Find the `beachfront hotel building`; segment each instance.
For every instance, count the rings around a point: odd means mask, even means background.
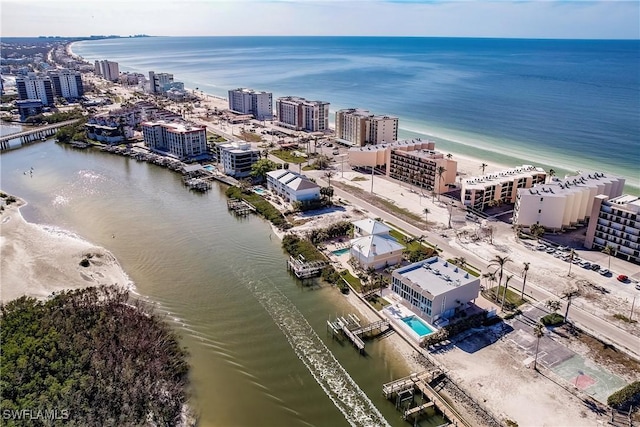
[[[487,174],[480,176],[466,178],[461,181],[461,200],[465,206],[469,206],[477,210],[482,211],[488,206],[494,204],[515,204],[518,189],[523,189],[530,188],[538,184],[544,184],[546,179],[547,174],[542,168],[529,165],[523,165],[521,166]]]
[[[281,97],[276,100],[276,124],[280,126],[298,131],[317,132],[323,132],[329,129],[329,103],[322,101],[309,101],[304,98],[290,96],[285,97]]]
[[[457,171],[457,161],[448,158],[442,153],[435,151],[435,142],[416,138],[375,145],[368,145],[361,147],[351,147],[348,152],[348,161],[351,166],[368,167],[373,167],[379,170],[383,170],[387,176],[423,189],[432,190],[438,193],[446,192],[450,184],[455,183]],[[440,167],[444,167],[445,171],[440,178],[437,172]]]
[[[96,60],[94,64],[94,74],[102,77],[107,80],[114,81],[114,82],[118,80],[120,75],[119,70],[119,63],[106,60]]]
[[[25,76],[20,76],[16,77],[16,87],[18,94],[19,100],[40,100],[44,106],[53,106],[55,101],[53,87],[50,76],[38,75],[35,73],[29,73]]]
[[[271,120],[273,117],[273,112],[272,93],[245,88],[238,88],[228,91],[228,96],[229,110],[242,114],[252,114],[256,120]]]
[[[623,195],[611,199],[603,194],[595,197],[587,229],[584,246],[589,249],[603,250],[607,245],[613,248],[613,255],[635,263],[640,264],[640,198],[632,195]]]
[[[49,73],[51,80],[55,97],[63,97],[68,100],[77,99],[84,95],[84,88],[80,72],[68,70],[57,70]]]
[[[164,88],[174,82],[173,78],[173,74],[167,73],[156,73],[153,71],[149,71],[149,92],[157,94],[163,94],[167,90]]]
[[[223,168],[223,172],[227,175],[237,178],[241,178],[248,177],[251,172],[251,166],[260,159],[260,149],[252,148],[250,143],[246,142],[232,142],[225,144],[221,144],[217,146],[218,158]]]
[[[278,169],[267,173],[267,189],[281,197],[288,203],[300,202],[302,203],[320,200],[320,186],[303,175],[284,169]]]
[[[368,110],[350,108],[352,109],[343,109],[336,112],[335,120],[336,132],[335,131],[336,140],[342,144],[354,146],[363,146],[369,144],[379,144],[385,142],[392,142],[397,140],[398,126],[398,118],[394,117],[377,115],[371,114]]]
[[[453,316],[457,311],[465,309],[467,304],[478,297],[480,289],[480,278],[472,276],[466,271],[442,258],[435,256],[397,269],[392,272],[392,279],[391,290],[402,298],[402,303],[433,326]]]
[[[608,173],[590,172],[572,176],[568,176],[563,179],[554,178],[549,184],[539,184],[527,189],[518,189],[513,214],[513,224],[527,228],[534,224],[542,225],[546,230],[559,230],[585,222],[591,216],[595,198],[599,195],[604,195],[610,198],[621,196],[626,179]]]
[[[208,155],[206,135],[206,128],[185,123],[170,122],[162,121],[144,122],[141,124],[145,145],[153,151],[158,151],[164,154],[170,154],[180,159],[192,159],[203,158]]]

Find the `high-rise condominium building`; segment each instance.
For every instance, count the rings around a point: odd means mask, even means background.
[[[546,173],[542,168],[529,165],[524,165],[519,167],[508,169],[502,171],[490,173],[480,176],[470,177],[462,180],[462,185],[461,198],[464,205],[482,211],[488,206],[505,203],[510,204],[515,203],[518,189],[529,188],[538,184],[544,184],[546,177]]]
[[[106,60],[98,61],[96,59],[94,67],[94,73],[103,77],[107,80],[113,81],[117,81],[119,78],[119,63]]]
[[[156,73],[150,70],[149,75],[149,91],[152,93],[162,94],[162,93],[166,92],[165,86],[170,86],[174,82],[173,78],[173,74],[167,73]]]
[[[207,154],[206,127],[196,126],[183,123],[171,123],[163,121],[156,122],[145,122],[141,124],[143,132],[144,142],[150,149],[170,153],[181,159],[186,159],[199,157]]]
[[[610,199],[603,194],[595,197],[587,229],[584,246],[589,249],[595,248],[601,250],[608,246],[613,248],[613,255],[640,264],[640,198],[632,195],[624,195]]]
[[[54,105],[54,94],[52,82],[49,76],[40,76],[30,72],[27,76],[16,77],[16,86],[20,100],[40,100],[44,106],[50,106]]]
[[[228,91],[229,110],[244,114],[252,114],[257,120],[271,120],[273,117],[272,93],[245,88],[239,88]]]
[[[276,99],[276,107],[277,125],[295,130],[302,130],[310,132],[324,131],[329,129],[329,103],[322,101],[309,101],[304,98],[289,96]]]
[[[84,93],[82,78],[80,73],[76,71],[66,70],[58,70],[50,73],[50,77],[52,82],[54,95],[58,97],[62,97],[66,99],[76,99],[82,97]]]
[[[538,224],[549,230],[559,230],[582,223],[590,217],[596,196],[603,195],[612,198],[620,196],[624,187],[625,179],[607,173],[591,172],[573,176],[569,176],[562,180],[557,178],[546,184],[539,184],[527,189],[518,189],[513,216],[513,224],[529,227],[534,224]]]
[[[348,161],[351,166],[372,167],[384,172],[387,176],[423,189],[432,190],[439,194],[447,191],[449,184],[455,183],[457,171],[457,162],[449,158],[442,153],[435,151],[435,142],[417,138],[412,140],[404,140],[381,144],[350,148],[348,152]]]
[[[392,142],[397,140],[398,126],[398,117],[375,115],[366,110],[358,109],[344,109],[336,112],[336,118],[335,122],[336,130],[336,138],[343,143],[354,146],[363,146],[369,144],[377,144],[385,142]]]

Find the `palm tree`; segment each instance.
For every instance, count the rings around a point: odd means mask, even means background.
[[[450,159],[454,156],[450,153],[449,153],[446,155],[447,159]]]
[[[545,230],[544,226],[537,224],[532,224],[529,228],[530,233],[539,241],[540,238],[544,235],[545,231]]]
[[[495,272],[487,272],[482,275],[482,276],[484,279],[485,277],[490,284],[489,288],[491,285],[495,280]]]
[[[462,269],[464,269],[467,264],[466,259],[463,257],[458,257],[454,258],[453,262]]]
[[[495,255],[494,259],[490,262],[488,266],[491,267],[491,266],[495,266],[499,268],[498,290],[500,286],[502,281],[502,280],[504,268],[506,264],[512,261],[509,257],[510,256],[505,256]]]
[[[485,170],[488,165],[489,164],[487,164],[483,162],[480,166],[481,171],[482,169],[482,173],[483,175],[485,174]]]
[[[513,278],[513,274],[507,276],[505,281],[503,294],[501,304],[501,312],[503,311],[506,298],[506,296],[508,288],[508,282]]]
[[[523,262],[524,266],[523,271],[523,284],[521,294],[521,300],[524,299],[524,293],[527,277],[528,271],[530,267],[530,262]]]
[[[533,370],[537,370],[537,361],[539,346],[540,339],[544,336],[545,327],[541,323],[537,323],[534,327],[533,331],[534,335],[537,339],[536,349],[535,353],[534,364]]]
[[[331,179],[335,174],[336,173],[332,171],[328,171],[324,173],[323,176],[324,177],[328,179],[328,186],[331,187]]]
[[[442,181],[443,177],[443,174],[448,170],[443,166],[438,166],[436,170],[436,173],[438,177],[439,182]],[[438,200],[440,200],[440,197],[441,191],[442,190],[438,191]]]
[[[428,215],[430,212],[431,211],[427,208],[424,208],[423,213],[424,211],[425,217],[425,229],[428,228]]]
[[[571,274],[571,270],[573,262],[575,256],[575,252],[574,249],[571,249],[570,253],[569,264],[569,268],[567,276],[570,276]]]
[[[549,170],[548,179],[549,177],[548,181],[549,183],[554,175],[555,177],[556,171],[553,169],[551,169]]]
[[[603,249],[602,252],[607,255],[608,255],[608,267],[609,271],[611,267],[611,255],[614,254],[615,254],[615,249],[614,247],[610,245],[606,245]]]

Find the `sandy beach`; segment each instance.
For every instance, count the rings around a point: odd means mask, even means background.
[[[132,283],[115,258],[110,252],[59,229],[26,222],[21,214],[18,204],[24,205],[23,201],[7,206],[0,217],[0,301],[4,303],[24,295],[37,298],[44,298],[57,291],[92,286],[113,284],[132,287]],[[79,263],[86,258],[89,263],[86,268]]]

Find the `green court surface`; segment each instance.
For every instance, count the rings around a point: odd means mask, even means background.
[[[584,359],[577,355],[574,356],[560,363],[552,368],[552,371],[564,379],[568,383],[602,403],[606,403],[607,397],[616,391],[627,385],[626,381],[600,367],[594,365],[590,363],[586,364]]]

